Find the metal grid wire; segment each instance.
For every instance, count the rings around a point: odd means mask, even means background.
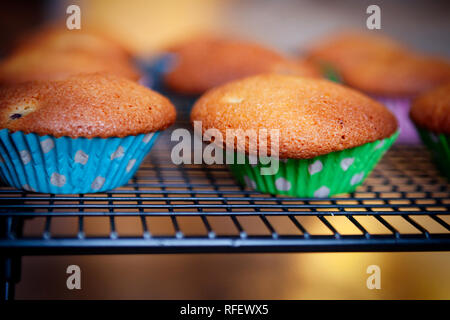
[[[328,199],[295,198],[263,194],[243,188],[235,183],[226,166],[185,165],[176,167],[168,161],[169,149],[168,134],[164,134],[133,179],[124,187],[101,194],[71,195],[56,195],[27,193],[4,187],[0,188],[0,215],[7,233],[0,240],[0,249],[15,254],[92,253],[223,252],[358,251],[450,250],[450,185],[437,172],[426,150],[421,147],[395,146],[384,158],[364,184],[353,194],[346,194]]]
[[[359,251],[450,250],[450,186],[447,180],[439,175],[424,148],[417,146],[397,146],[390,150],[363,185],[354,193],[326,199],[295,198],[262,194],[239,186],[225,166],[187,165],[177,166],[170,163],[171,144],[169,131],[165,131],[157,141],[152,151],[129,184],[106,193],[79,195],[57,195],[29,193],[0,186],[0,250],[9,255],[41,254],[128,253],[246,252]],[[188,128],[189,113],[195,98],[177,95],[166,91],[151,67],[149,73],[154,88],[169,97],[177,108],[179,126]]]

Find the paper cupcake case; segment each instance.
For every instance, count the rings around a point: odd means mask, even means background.
[[[146,76],[145,85],[155,90],[160,91],[165,91],[168,89],[164,87],[163,79],[164,75],[170,71],[176,63],[177,58],[175,54],[169,53],[163,53],[149,61],[141,61],[140,65],[142,69],[146,70]]]
[[[401,132],[398,139],[398,143],[416,144],[420,142],[420,139],[415,127],[409,116],[409,114],[411,107],[411,98],[399,98],[387,97],[373,96],[373,98],[383,104],[394,114],[398,121]]]
[[[339,74],[330,64],[326,63],[320,63],[319,66],[320,66],[320,70],[324,78],[337,83],[342,83],[342,80]]]
[[[169,72],[177,62],[177,55],[172,53],[164,53],[148,62],[140,62],[142,69],[146,70],[147,77],[143,83],[147,87],[160,93],[167,97],[175,105],[177,112],[178,119],[189,119],[191,110],[195,102],[199,97],[199,95],[188,95],[175,92],[169,88],[164,83],[164,75]]]
[[[30,133],[16,132],[12,133],[3,128],[0,132],[0,173],[3,180],[9,185],[18,189],[37,192],[57,194],[92,193],[113,189],[127,183],[134,174],[144,158],[149,152],[158,136],[159,132],[129,136],[122,138],[113,137],[109,138],[77,138],[45,136]]]
[[[445,134],[437,134],[422,128],[417,128],[419,134],[423,142],[428,148],[431,152],[434,160],[437,166],[442,173],[450,180],[450,136]]]
[[[310,159],[295,159],[279,160],[279,169],[274,175],[262,175],[260,169],[269,166],[259,163],[251,165],[247,157],[246,164],[231,164],[230,168],[233,174],[240,183],[252,189],[265,193],[289,195],[289,196],[322,198],[341,193],[353,192],[364,180],[374,168],[383,155],[395,141],[400,132],[396,132],[391,137],[353,148],[320,156]]]

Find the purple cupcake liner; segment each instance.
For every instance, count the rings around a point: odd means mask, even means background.
[[[411,98],[395,98],[374,96],[373,98],[385,105],[390,111],[394,114],[398,121],[400,129],[400,134],[397,140],[397,143],[402,144],[419,144],[420,140],[419,136],[415,127],[409,116],[411,105]]]

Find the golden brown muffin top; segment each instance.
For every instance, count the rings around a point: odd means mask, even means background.
[[[418,97],[413,103],[410,114],[413,121],[420,127],[425,128],[435,133],[442,133],[450,135],[450,82],[432,90]]]
[[[385,36],[366,33],[343,33],[318,45],[309,52],[309,59],[317,63],[327,64],[336,70],[347,85],[371,94],[386,96],[412,97],[433,87],[450,80],[450,64],[445,60],[414,53],[406,47]]]
[[[112,61],[80,51],[70,52],[61,52],[44,49],[34,49],[27,51],[21,51],[10,56],[0,62],[0,83],[9,84],[38,80],[61,80],[73,75],[84,73],[109,73],[127,78],[133,80],[137,80],[140,76],[138,71],[128,60],[119,58]]]
[[[208,91],[195,104],[191,114],[191,121],[202,121],[204,131],[210,128],[218,129],[226,137],[226,129],[261,130],[280,129],[279,158],[312,158],[317,156],[358,146],[391,136],[398,129],[395,117],[381,104],[356,91],[326,80],[271,74],[266,74],[238,80]],[[241,152],[245,149],[237,147]]]
[[[289,59],[272,50],[251,42],[220,38],[200,37],[172,48],[168,51],[175,54],[175,60],[173,68],[165,75],[165,83],[175,91],[187,94],[200,94],[211,88],[233,80],[257,74],[271,72],[316,77],[321,76],[317,70],[306,62],[300,62]]]
[[[87,30],[84,28],[81,30],[69,30],[65,28],[59,28],[52,26],[48,26],[39,29],[35,32],[30,34],[19,40],[18,45],[14,51],[16,53],[38,49],[42,49],[65,53],[82,52],[106,59],[126,59],[130,58],[130,53],[126,48],[106,34],[96,30]]]
[[[51,135],[56,137],[67,136],[74,138],[80,137],[93,138],[121,137],[152,132],[165,129],[174,122],[176,116],[175,109],[168,99],[157,93],[125,78],[104,74],[88,74],[75,76],[59,81],[38,81],[0,87],[0,128],[27,133],[35,133],[39,135]]]

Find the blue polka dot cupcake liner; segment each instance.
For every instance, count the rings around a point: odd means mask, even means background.
[[[399,130],[390,137],[353,148],[327,154],[310,159],[278,159],[278,170],[269,174],[262,175],[262,168],[277,167],[258,159],[251,161],[247,156],[245,164],[232,164],[228,166],[239,183],[251,189],[264,193],[285,195],[306,198],[324,198],[343,193],[351,193],[360,185],[371,172],[387,150],[391,147],[399,135]]]
[[[163,53],[148,61],[143,60],[139,62],[139,65],[142,70],[145,70],[146,76],[144,80],[143,80],[145,85],[157,91],[168,91],[164,84],[163,78],[166,73],[170,72],[177,62],[177,58],[176,54],[168,53]]]
[[[149,152],[158,136],[159,132],[129,136],[122,138],[115,137],[107,138],[77,138],[63,137],[57,138],[49,135],[41,136],[32,133],[28,134],[19,131],[13,133],[3,128],[0,132],[0,176],[5,183],[15,188],[35,192],[57,194],[69,194],[102,192],[116,188],[125,184],[132,178],[142,161]]]
[[[199,97],[199,95],[189,95],[175,92],[169,88],[164,83],[164,78],[166,73],[170,72],[177,62],[177,55],[173,53],[163,53],[149,61],[141,61],[140,64],[141,69],[145,70],[146,74],[146,78],[143,83],[146,86],[160,93],[169,98],[170,101],[175,105],[179,119],[189,120],[191,110],[195,102]]]
[[[445,134],[440,134],[434,133],[425,129],[417,128],[419,134],[421,139],[430,151],[432,155],[433,159],[441,173],[445,176],[450,180],[450,136]]]

